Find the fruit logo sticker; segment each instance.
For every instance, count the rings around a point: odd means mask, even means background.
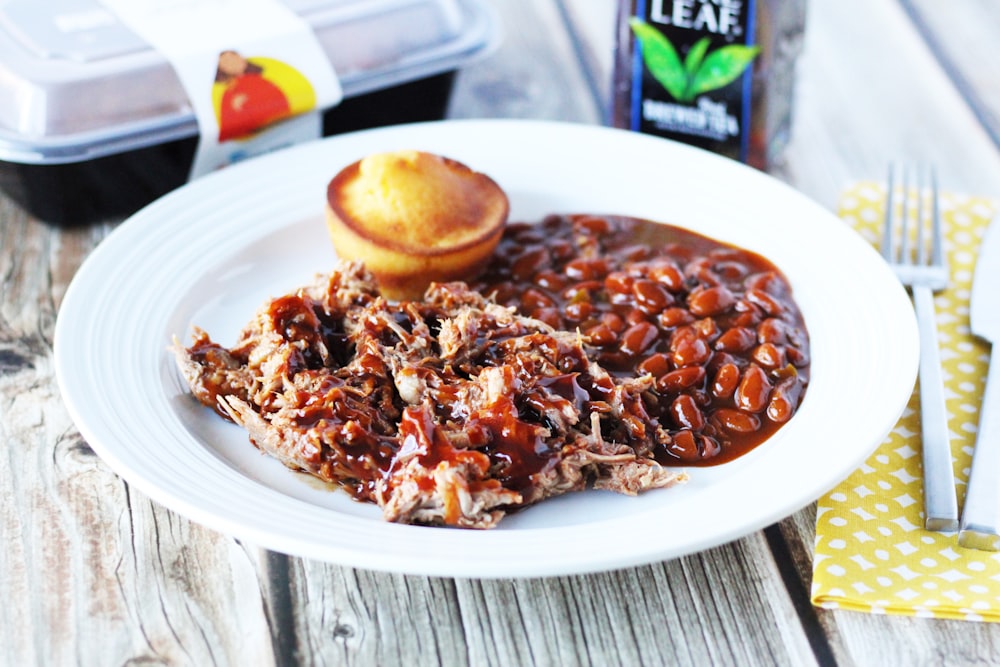
[[[710,40],[705,36],[692,45],[683,62],[672,43],[660,31],[641,20],[633,18],[630,25],[642,47],[642,58],[651,75],[659,82],[676,101],[689,104],[700,94],[723,87],[740,77],[759,52],[760,47],[737,44],[726,45],[709,52]]]
[[[262,57],[244,57],[234,50],[220,52],[215,82],[212,89],[212,99],[219,130],[219,141],[249,138],[264,128],[276,122],[314,109],[316,105],[316,94],[310,82],[294,68],[278,60]]]

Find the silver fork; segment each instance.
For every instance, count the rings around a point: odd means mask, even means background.
[[[925,184],[922,170],[903,168],[899,192],[895,187],[895,169],[890,164],[881,251],[901,282],[911,289],[919,329],[920,343],[919,381],[920,392],[925,529],[937,531],[954,531],[958,529],[958,511],[943,387],[933,294],[948,286],[948,268],[943,247],[936,175],[932,167],[929,171],[929,190]],[[916,194],[916,205],[911,202],[911,194]]]

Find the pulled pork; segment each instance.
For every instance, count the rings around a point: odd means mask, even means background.
[[[291,467],[347,489],[356,499],[378,503],[388,521],[479,528],[491,528],[508,512],[559,494],[592,486],[630,495],[683,481],[685,475],[658,464],[653,450],[671,437],[645,409],[643,395],[652,389],[653,377],[614,377],[588,355],[585,342],[577,333],[558,330],[493,303],[461,283],[433,284],[422,302],[391,303],[380,297],[370,276],[357,264],[346,264],[313,285],[271,301],[261,308],[230,349],[213,342],[207,333],[196,329],[191,346],[173,345],[178,363],[197,400],[246,429],[253,445]]]

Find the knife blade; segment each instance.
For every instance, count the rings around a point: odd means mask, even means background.
[[[974,274],[970,302],[970,327],[973,334],[991,344],[991,357],[980,409],[979,425],[958,539],[959,546],[992,551],[1000,551],[1000,359],[992,359],[992,349],[1000,340],[1000,222],[994,220],[987,229],[980,247]]]

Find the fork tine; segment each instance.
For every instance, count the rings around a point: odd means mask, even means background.
[[[895,175],[893,166],[890,162],[888,170],[886,200],[881,245],[881,253],[884,259],[891,264],[894,260],[895,251],[894,244],[893,224],[894,218],[894,185]]]
[[[901,186],[900,251],[898,261],[903,264],[908,264],[912,263],[911,254],[911,244],[909,227],[911,219],[911,206],[909,198],[910,190],[909,179],[910,181],[910,171],[904,166],[902,170]],[[919,235],[919,223],[917,229]]]
[[[947,266],[947,259],[944,252],[944,245],[942,235],[942,225],[939,205],[937,177],[933,165],[930,169],[931,193],[931,214],[933,251],[931,260],[933,264],[945,267]]]
[[[926,215],[925,206],[926,196],[924,178],[924,169],[920,166],[916,167],[916,181],[915,188],[917,201],[916,224],[917,263],[922,266],[927,265],[934,250],[933,244],[935,240],[933,234],[933,218]]]

